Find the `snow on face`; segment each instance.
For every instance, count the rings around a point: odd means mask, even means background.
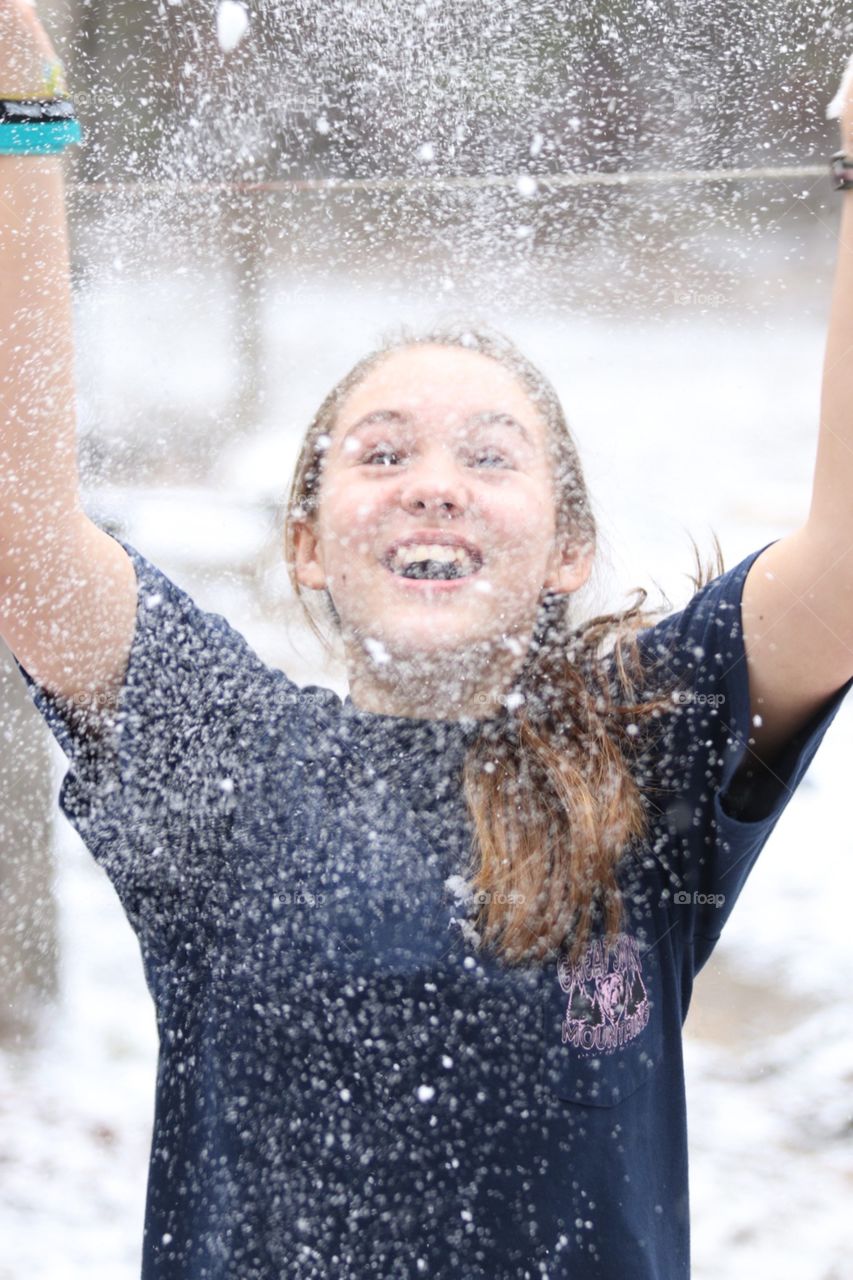
[[[545,424],[520,383],[499,363],[479,353],[451,347],[427,345],[400,350],[387,357],[353,390],[340,412],[327,449],[320,495],[316,551],[318,570],[309,585],[327,587],[345,632],[374,636],[394,658],[452,649],[522,633],[532,628],[543,586],[550,585],[558,564],[552,472]],[[452,582],[412,581],[392,572],[385,563],[390,548],[402,538],[430,542],[429,534],[457,536],[475,549],[482,562],[478,570]]]

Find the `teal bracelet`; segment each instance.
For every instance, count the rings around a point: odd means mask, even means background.
[[[70,146],[80,143],[83,137],[79,120],[38,121],[19,123],[0,122],[0,155],[43,155],[61,152]]]

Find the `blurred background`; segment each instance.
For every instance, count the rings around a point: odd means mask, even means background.
[[[601,533],[599,568],[582,608],[619,607],[637,584],[677,609],[690,597],[691,533],[707,554],[716,530],[728,565],[796,528],[807,515],[818,423],[821,370],[841,200],[827,177],[838,126],[824,115],[853,44],[853,16],[842,0],[649,0],[627,3],[488,0],[461,6],[435,0],[311,0],[243,6],[189,0],[43,2],[39,9],[64,59],[88,142],[66,159],[77,334],[80,463],[88,511],[244,633],[264,659],[299,681],[347,690],[343,671],[319,651],[292,602],[280,555],[281,510],[302,434],[328,388],[391,327],[463,316],[503,327],[555,382],[581,450]],[[128,1280],[138,1275],[156,1065],[156,1026],[135,939],[109,884],[55,808],[63,761],[6,657],[0,664],[0,1240],[0,1280]],[[852,1239],[841,1209],[853,1188],[849,950],[845,909],[853,884],[846,786],[853,725],[846,706],[768,844],[715,954],[700,977],[687,1028],[695,1276],[710,1280],[772,1274],[776,1280],[840,1280],[849,1276]],[[684,171],[818,165],[819,175],[683,181]],[[549,175],[657,173],[656,181],[549,188]]]

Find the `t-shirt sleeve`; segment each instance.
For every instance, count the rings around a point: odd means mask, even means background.
[[[763,846],[804,775],[851,685],[853,678],[831,695],[766,768],[756,758],[754,771],[734,788],[731,782],[749,753],[747,742],[752,729],[748,675],[741,611],[743,586],[751,566],[767,547],[763,547],[697,591],[685,608],[640,633],[641,652],[656,665],[655,681],[674,682],[673,710],[665,715],[649,757],[647,794],[654,822],[653,859],[663,878],[663,890],[677,925],[692,944],[693,971],[697,971],[709,956]]]
[[[117,539],[132,559],[137,578],[137,612],[129,660],[117,708],[104,731],[95,733],[70,703],[48,692],[17,662],[32,698],[69,760],[59,791],[59,807],[110,877],[134,926],[159,924],[181,910],[198,911],[200,894],[209,886],[228,847],[243,775],[247,733],[255,700],[273,675],[242,637],[222,616],[202,610],[191,597],[129,544]]]

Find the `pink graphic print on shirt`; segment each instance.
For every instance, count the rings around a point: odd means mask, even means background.
[[[600,941],[593,941],[579,962],[571,964],[565,955],[558,959],[557,970],[560,987],[569,995],[562,1025],[562,1041],[580,1050],[612,1052],[637,1036],[648,1023],[650,1008],[636,939],[621,932],[607,950]]]

